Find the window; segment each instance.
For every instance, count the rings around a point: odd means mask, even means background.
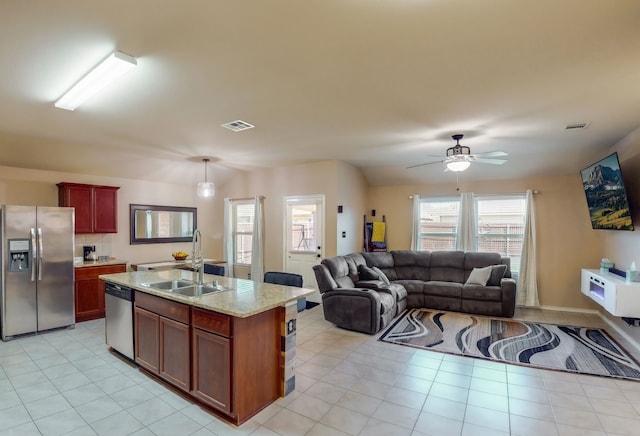
[[[476,204],[476,232],[477,252],[496,252],[511,258],[511,272],[516,277],[520,270],[521,254],[524,235],[524,228],[526,213],[526,203],[524,194],[506,196],[473,196]],[[456,250],[456,243],[458,236],[458,218],[460,211],[460,199],[456,197],[421,198],[420,202],[419,250],[432,251]]]
[[[234,263],[239,264],[251,265],[254,222],[254,215],[255,205],[253,200],[232,200],[232,231],[233,241]]]
[[[457,226],[460,202],[459,198],[455,197],[446,197],[441,198],[425,198],[420,200],[420,227],[418,246],[420,250],[430,251],[451,250],[456,250],[457,230]]]
[[[289,243],[288,250],[294,252],[307,252],[316,253],[318,244],[316,237],[317,215],[317,204],[288,204],[291,223]]]
[[[477,246],[479,252],[496,252],[511,258],[511,272],[516,275],[520,270],[520,265],[526,213],[526,207],[525,194],[514,196],[503,197],[491,196],[476,196],[477,224]]]

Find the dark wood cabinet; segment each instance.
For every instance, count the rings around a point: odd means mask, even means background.
[[[229,327],[231,323],[230,317],[224,315],[193,309],[192,354],[193,383],[192,394],[200,400],[210,406],[220,410],[228,414],[232,414],[231,399],[231,341],[229,337],[230,331]],[[223,328],[216,328],[223,324]]]
[[[245,318],[240,318],[180,303],[137,291],[135,295],[135,348],[136,362],[146,370],[190,395],[195,400],[237,425],[243,423],[279,397],[282,378],[280,372],[280,329],[284,314],[282,308],[276,308]]]
[[[70,207],[75,207],[75,233],[117,233],[117,192],[120,187],[89,185],[63,182],[58,184],[59,206]]]
[[[83,267],[75,269],[74,297],[75,301],[75,316],[76,322],[81,322],[105,317],[105,291],[104,282],[98,278],[99,275],[115,273],[126,272],[126,264],[118,264],[112,265],[89,267]]]
[[[159,315],[136,306],[134,310],[135,334],[135,359],[137,364],[154,373],[158,373],[160,365],[160,357],[159,348],[160,344],[159,337]]]
[[[140,365],[159,376],[163,379],[186,392],[190,391],[191,370],[190,365],[190,315],[189,306],[142,293],[136,293],[135,304],[135,350],[136,360]]]

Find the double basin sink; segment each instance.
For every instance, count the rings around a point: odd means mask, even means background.
[[[171,280],[149,283],[141,283],[140,286],[149,288],[160,291],[177,294],[189,297],[196,297],[216,292],[227,291],[232,290],[232,288],[222,286],[217,284],[216,282],[208,284],[199,284],[189,280],[181,279],[176,280]]]

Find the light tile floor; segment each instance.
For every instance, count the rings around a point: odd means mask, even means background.
[[[104,344],[104,324],[102,320],[79,323],[75,329],[52,332],[0,344],[0,435],[212,435],[300,435],[321,436],[344,435],[388,436],[455,435],[640,435],[640,382],[628,381],[527,368],[425,351],[378,342],[378,335],[370,336],[339,329],[323,320],[321,306],[301,313],[298,320],[296,390],[286,398],[281,398],[239,428],[230,426],[165,388],[110,353]],[[515,317],[528,320],[604,327],[614,334],[597,316],[536,310],[518,310]],[[615,338],[631,352],[638,353],[620,337]]]

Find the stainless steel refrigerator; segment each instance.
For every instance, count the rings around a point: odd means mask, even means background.
[[[0,316],[2,339],[6,341],[18,335],[43,331],[73,325],[75,321],[74,306],[74,209],[65,207],[5,206],[1,208],[0,222],[2,247],[0,259],[2,263],[0,270],[1,287]]]

